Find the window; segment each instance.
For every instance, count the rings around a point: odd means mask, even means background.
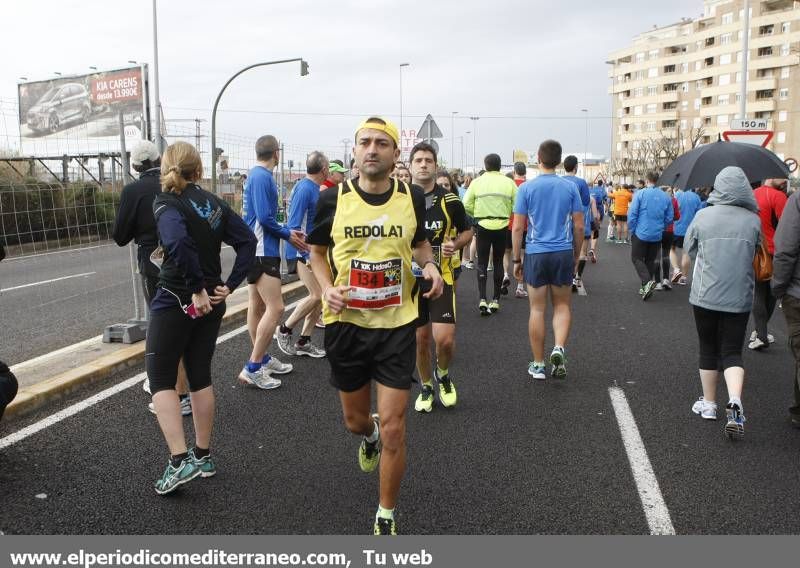
[[[695,117],[693,120],[693,128],[700,128],[702,125],[702,118],[698,117]]]
[[[721,45],[729,45],[732,41],[732,33],[727,33],[720,36],[720,41]]]
[[[642,124],[640,123],[636,123],[634,126],[634,131],[638,133],[640,133],[642,130]]]
[[[730,95],[728,94],[718,95],[718,105],[722,106],[729,105],[730,103]]]
[[[717,116],[717,125],[721,126],[725,126],[729,124],[729,117],[726,113],[725,115],[721,115]]]
[[[647,89],[647,95],[650,96],[654,96],[658,94],[658,86],[654,85],[650,85]]]
[[[634,107],[634,115],[637,116],[641,116],[643,113],[643,107],[640,105]]]
[[[646,112],[649,114],[656,113],[657,111],[657,107],[656,103],[651,103],[647,105]]]
[[[788,67],[785,67],[781,68],[781,77],[782,79],[786,79],[790,78],[790,68]]]
[[[720,65],[727,65],[732,63],[732,55],[730,54],[725,54],[720,56],[720,60],[719,61]]]
[[[683,73],[687,73],[689,70],[689,63],[687,62],[685,62],[681,64],[681,70]]]
[[[646,124],[646,129],[648,132],[652,132],[656,130],[656,122],[654,121],[648,121]]]
[[[663,110],[667,111],[669,110],[673,110],[677,109],[677,105],[678,105],[677,101],[672,101],[674,102],[669,102],[663,103]]]
[[[709,57],[704,60],[704,66],[709,67],[707,66],[712,66],[714,63],[714,57]]]
[[[688,101],[686,100],[682,100],[681,103],[681,107],[682,111],[687,111],[688,109]]]
[[[642,97],[644,94],[644,89],[643,87],[639,87],[635,89],[634,90],[634,97]]]
[[[689,91],[689,84],[688,82],[684,82],[681,86],[681,91],[684,93],[688,93]]]
[[[658,69],[657,67],[653,67],[649,69],[648,70],[648,78],[654,78],[658,76]]]
[[[706,126],[710,126],[712,121],[711,117],[704,117],[703,120],[703,124]]]
[[[774,98],[774,89],[763,89],[756,91],[756,100],[769,100]]]
[[[687,127],[687,121],[686,119],[682,119],[680,122],[680,126],[682,130],[685,130]]]
[[[735,76],[735,79],[736,83],[741,83],[742,79],[742,74],[741,72],[737,72]]]
[[[713,37],[709,37],[705,39],[704,45],[707,47],[713,46],[715,43],[715,38]]]
[[[791,49],[790,44],[786,43],[788,44],[783,44],[781,47],[781,56],[786,56],[790,55]]]
[[[695,70],[698,71],[702,69],[702,63],[701,61],[697,61],[695,64]]]
[[[785,143],[786,139],[786,132],[778,132],[777,135],[777,142],[782,144]]]
[[[731,83],[731,75],[729,74],[719,75],[719,80],[718,84],[719,86],[723,86],[730,85]]]
[[[708,96],[707,97],[703,97],[702,101],[702,105],[705,106],[711,105],[712,103],[712,97]]]
[[[760,111],[755,113],[755,118],[760,119],[766,119],[768,120],[772,118],[773,113],[770,111]]]
[[[672,65],[667,65],[663,67],[663,73],[666,74],[675,73],[676,71],[676,65],[674,64],[670,64]]]
[[[622,143],[620,142],[619,141],[616,145],[616,149],[619,153],[622,149]]]
[[[728,25],[733,23],[733,12],[729,12],[722,15],[721,21],[722,25]]]
[[[740,103],[741,99],[741,95],[740,93],[736,93],[735,96],[735,103]]]
[[[791,22],[783,22],[782,25],[782,33],[789,33],[791,29]]]
[[[778,117],[778,121],[781,122],[786,122],[788,118],[788,112],[784,110],[780,111],[779,112]]]
[[[762,47],[758,49],[758,56],[761,57],[772,56],[773,54],[773,50],[771,46],[767,46],[769,47]]]
[[[694,110],[699,110],[701,106],[701,99],[697,98],[694,101]]]
[[[774,25],[770,24],[768,25],[763,25],[759,27],[759,34],[760,36],[771,35],[774,33]]]
[[[641,80],[645,78],[645,71],[643,70],[638,70],[640,71],[636,71],[634,75],[634,80]]]
[[[663,90],[665,92],[675,92],[677,91],[679,87],[679,83],[670,83],[664,85]]]
[[[659,50],[657,49],[653,50],[650,50],[649,53],[649,59],[657,59],[659,56]]]
[[[645,59],[645,54],[644,52],[640,52],[636,54],[635,59],[636,63],[640,63],[644,61]]]
[[[667,129],[675,128],[677,124],[677,120],[666,120],[662,121],[662,128],[669,128]]]
[[[787,88],[781,88],[779,92],[779,98],[782,100],[787,100],[789,97],[789,89]]]
[[[758,78],[772,78],[774,75],[774,69],[770,68],[767,68],[763,69],[759,69],[756,74]]]

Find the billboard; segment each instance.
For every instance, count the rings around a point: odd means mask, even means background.
[[[119,113],[122,113],[126,137],[139,138],[148,137],[149,112],[147,86],[147,66],[137,66],[128,68],[19,84],[18,89],[20,135],[22,139],[75,138],[119,138]]]

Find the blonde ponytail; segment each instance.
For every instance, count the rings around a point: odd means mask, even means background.
[[[202,162],[199,154],[193,146],[185,142],[179,141],[169,146],[163,154],[161,164],[161,183],[163,191],[181,194],[189,183],[193,182],[202,177]]]

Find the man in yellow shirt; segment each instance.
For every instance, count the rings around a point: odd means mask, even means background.
[[[433,300],[442,294],[443,280],[425,231],[426,208],[422,190],[389,177],[400,155],[398,130],[394,124],[376,116],[362,122],[356,131],[354,153],[359,176],[321,192],[312,229],[307,239],[311,247],[312,271],[321,286],[325,327],[325,348],[332,371],[331,382],[339,391],[345,425],[353,433],[363,436],[358,453],[359,465],[364,472],[374,471],[380,462],[380,498],[374,526],[374,534],[397,534],[394,513],[406,463],[405,420],[415,364],[418,285],[412,271],[412,256],[421,269],[421,277],[431,285],[424,297]],[[377,383],[378,414],[371,416],[372,380]]]
[[[512,214],[517,192],[517,186],[513,180],[500,173],[501,159],[498,154],[488,154],[483,161],[487,172],[472,182],[464,198],[464,206],[467,213],[474,218],[477,224],[477,269],[480,300],[479,309],[482,315],[489,315],[498,311],[500,307],[499,300],[502,293],[503,274],[501,270],[504,255],[507,245],[509,221]],[[487,303],[487,285],[489,258],[491,253],[492,258],[494,286],[492,302]]]

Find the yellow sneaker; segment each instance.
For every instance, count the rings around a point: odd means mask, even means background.
[[[368,442],[366,438],[362,438],[358,453],[358,457],[359,465],[362,471],[369,473],[375,470],[379,463],[381,454],[381,443],[380,438],[374,443]],[[379,422],[378,415],[374,413],[373,418],[375,422],[375,427],[379,429]]]
[[[447,408],[454,407],[457,402],[457,394],[455,386],[453,382],[449,377],[449,373],[440,377],[437,371],[434,372],[439,386],[439,399],[442,405]]]
[[[415,411],[429,413],[433,410],[434,392],[432,384],[427,384],[423,383],[421,391],[416,400],[415,405]]]

